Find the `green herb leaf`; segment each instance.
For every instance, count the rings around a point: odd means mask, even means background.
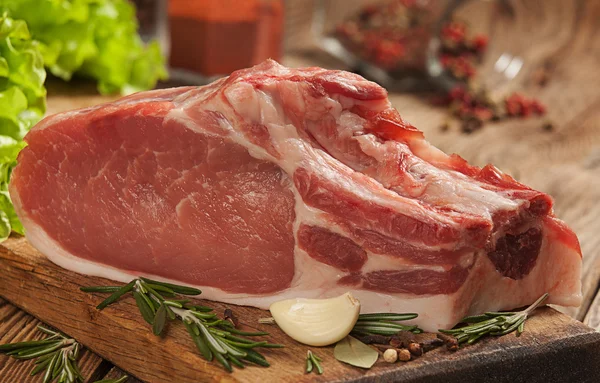
[[[121,377],[116,379],[106,379],[93,382],[95,383],[123,383],[127,382],[128,377],[129,376],[125,375]]]
[[[337,343],[334,349],[334,355],[337,360],[358,367],[368,369],[372,367],[377,360],[379,355],[378,352],[351,336],[348,336]]]
[[[229,321],[217,317],[209,307],[189,304],[189,300],[174,299],[166,300],[161,295],[165,293],[171,295],[180,294],[187,295],[201,293],[196,289],[155,281],[145,278],[138,278],[115,291],[113,287],[101,287],[81,288],[81,290],[91,292],[113,292],[113,294],[98,307],[103,308],[114,302],[127,292],[132,292],[139,310],[144,320],[152,325],[153,333],[157,335],[161,334],[167,322],[167,318],[174,319],[179,318],[184,324],[196,346],[204,358],[210,361],[216,359],[228,371],[232,372],[232,366],[244,369],[244,361],[267,367],[270,365],[264,357],[254,349],[259,347],[270,348],[280,348],[284,345],[274,344],[264,341],[255,341],[235,335],[248,336],[269,335],[265,332],[249,332],[236,329]],[[314,363],[318,364],[318,357]]]
[[[154,335],[160,335],[164,328],[167,318],[166,306],[162,303],[156,312],[153,321],[153,331]]]
[[[80,290],[84,292],[92,293],[94,292],[101,293],[114,292],[118,291],[122,287],[114,286],[93,286],[91,287],[81,287]]]
[[[83,378],[76,362],[78,357],[79,344],[73,339],[69,338],[58,332],[39,326],[38,330],[49,336],[46,339],[38,341],[21,342],[0,346],[0,352],[20,360],[36,359],[34,363],[34,367],[30,374],[32,377],[45,370],[43,382],[50,382],[58,379],[58,382],[75,383],[83,383]]]
[[[515,312],[487,312],[481,315],[470,316],[462,319],[459,327],[452,329],[440,329],[439,332],[445,334],[449,334],[453,336],[461,343],[473,344],[481,338],[485,336],[501,336],[517,331],[517,337],[524,331],[524,324],[528,317],[537,307],[541,306],[548,296],[547,292],[527,308],[521,311]]]
[[[306,372],[309,373],[313,371],[313,367],[317,369],[317,374],[321,375],[323,373],[323,369],[320,363],[321,359],[317,356],[310,350],[307,351],[306,364]]]
[[[133,295],[135,299],[136,303],[143,318],[146,322],[152,325],[154,318],[154,311],[148,303],[142,294],[137,292],[138,291],[133,291]]]
[[[140,279],[152,285],[156,285],[161,286],[167,288],[176,293],[184,295],[192,295],[190,296],[200,295],[202,292],[198,289],[185,286],[181,286],[163,282],[155,281],[147,278],[141,277]]]
[[[134,280],[129,283],[125,285],[115,292],[105,300],[98,305],[96,309],[101,310],[103,309],[109,305],[117,301],[120,297],[129,292],[132,291],[137,280]]]

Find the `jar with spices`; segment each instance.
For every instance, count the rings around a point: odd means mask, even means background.
[[[542,34],[537,35],[537,43],[525,36],[518,26],[531,25],[532,19],[540,16],[517,1],[506,0],[319,0],[313,16],[313,30],[322,49],[345,62],[349,68],[393,90],[435,91],[436,96],[431,99],[437,104],[448,106],[449,114],[461,121],[461,130],[466,133],[478,131],[486,121],[497,121],[512,118],[525,118],[544,115],[547,111],[542,101],[521,94],[517,90],[525,82],[535,80],[526,78],[527,74],[536,72],[536,59],[531,53],[536,47],[549,44]],[[444,124],[441,129],[448,130],[448,124]]]
[[[228,74],[235,70],[252,66],[270,58],[277,60],[281,59],[283,24],[283,4],[281,0],[169,0],[170,47],[170,56],[169,60],[173,76],[192,82],[204,82],[216,77]]]
[[[474,77],[474,66],[481,62],[487,43],[487,38],[484,32],[490,13],[485,10],[481,15],[481,20],[462,19],[460,13],[467,3],[483,3],[488,9],[490,2],[482,1],[432,0],[361,0],[357,1],[321,0],[315,11],[315,27],[322,47],[331,54],[343,60],[351,67],[388,86],[393,83],[404,88],[410,88],[415,85],[423,86],[423,80],[437,79],[462,81]]]

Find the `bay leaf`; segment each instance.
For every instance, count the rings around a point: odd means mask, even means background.
[[[347,336],[337,343],[334,350],[334,355],[337,360],[354,366],[367,369],[371,368],[378,358],[379,354],[377,351],[351,336]]]

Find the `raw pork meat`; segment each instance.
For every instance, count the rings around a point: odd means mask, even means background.
[[[579,305],[581,254],[576,235],[553,215],[551,197],[519,183],[490,165],[481,169],[470,165],[457,155],[448,156],[428,143],[421,132],[407,122],[390,106],[385,89],[354,74],[317,68],[289,69],[271,60],[203,87],[187,87],[138,93],[113,103],[47,117],[26,136],[27,145],[12,176],[10,193],[31,243],[55,263],[78,272],[123,281],[141,275],[200,287],[208,299],[267,308],[272,302],[290,297],[329,297],[351,290],[363,305],[363,311],[419,312],[417,323],[427,330],[452,327],[464,315],[528,305],[546,291],[550,293],[550,304]]]

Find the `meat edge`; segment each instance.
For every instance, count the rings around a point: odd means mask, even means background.
[[[481,254],[464,284],[456,293],[424,296],[380,293],[361,289],[355,290],[346,286],[339,286],[325,290],[317,288],[310,290],[296,291],[293,286],[276,294],[264,295],[232,294],[216,288],[201,286],[193,286],[202,289],[201,298],[231,304],[253,306],[265,310],[274,302],[285,299],[301,297],[312,298],[322,298],[335,296],[351,291],[361,302],[363,313],[376,312],[420,312],[418,319],[406,323],[417,324],[426,331],[436,331],[441,328],[452,328],[462,317],[485,311],[512,309],[516,305],[524,305],[535,299],[545,292],[550,292],[548,303],[569,306],[578,306],[581,301],[581,259],[577,252],[557,241],[551,241],[545,236],[538,262],[529,275],[522,280],[516,281],[496,273],[490,260]],[[11,190],[14,205],[27,230],[27,237],[30,243],[56,265],[81,274],[100,277],[125,283],[141,275],[76,257],[63,249],[23,212],[16,190]],[[579,286],[564,286],[561,280],[569,270],[577,274],[574,278],[563,278],[574,281]],[[550,263],[557,256],[553,252],[561,253],[565,264],[558,268]],[[142,274],[142,276],[166,282],[181,284],[180,282],[154,275]],[[541,276],[547,283],[535,289],[536,282]],[[491,274],[495,276],[491,280],[480,277]],[[546,275],[550,271],[554,272],[552,276]],[[437,307],[434,313],[430,307]],[[296,257],[303,256],[297,253]]]

